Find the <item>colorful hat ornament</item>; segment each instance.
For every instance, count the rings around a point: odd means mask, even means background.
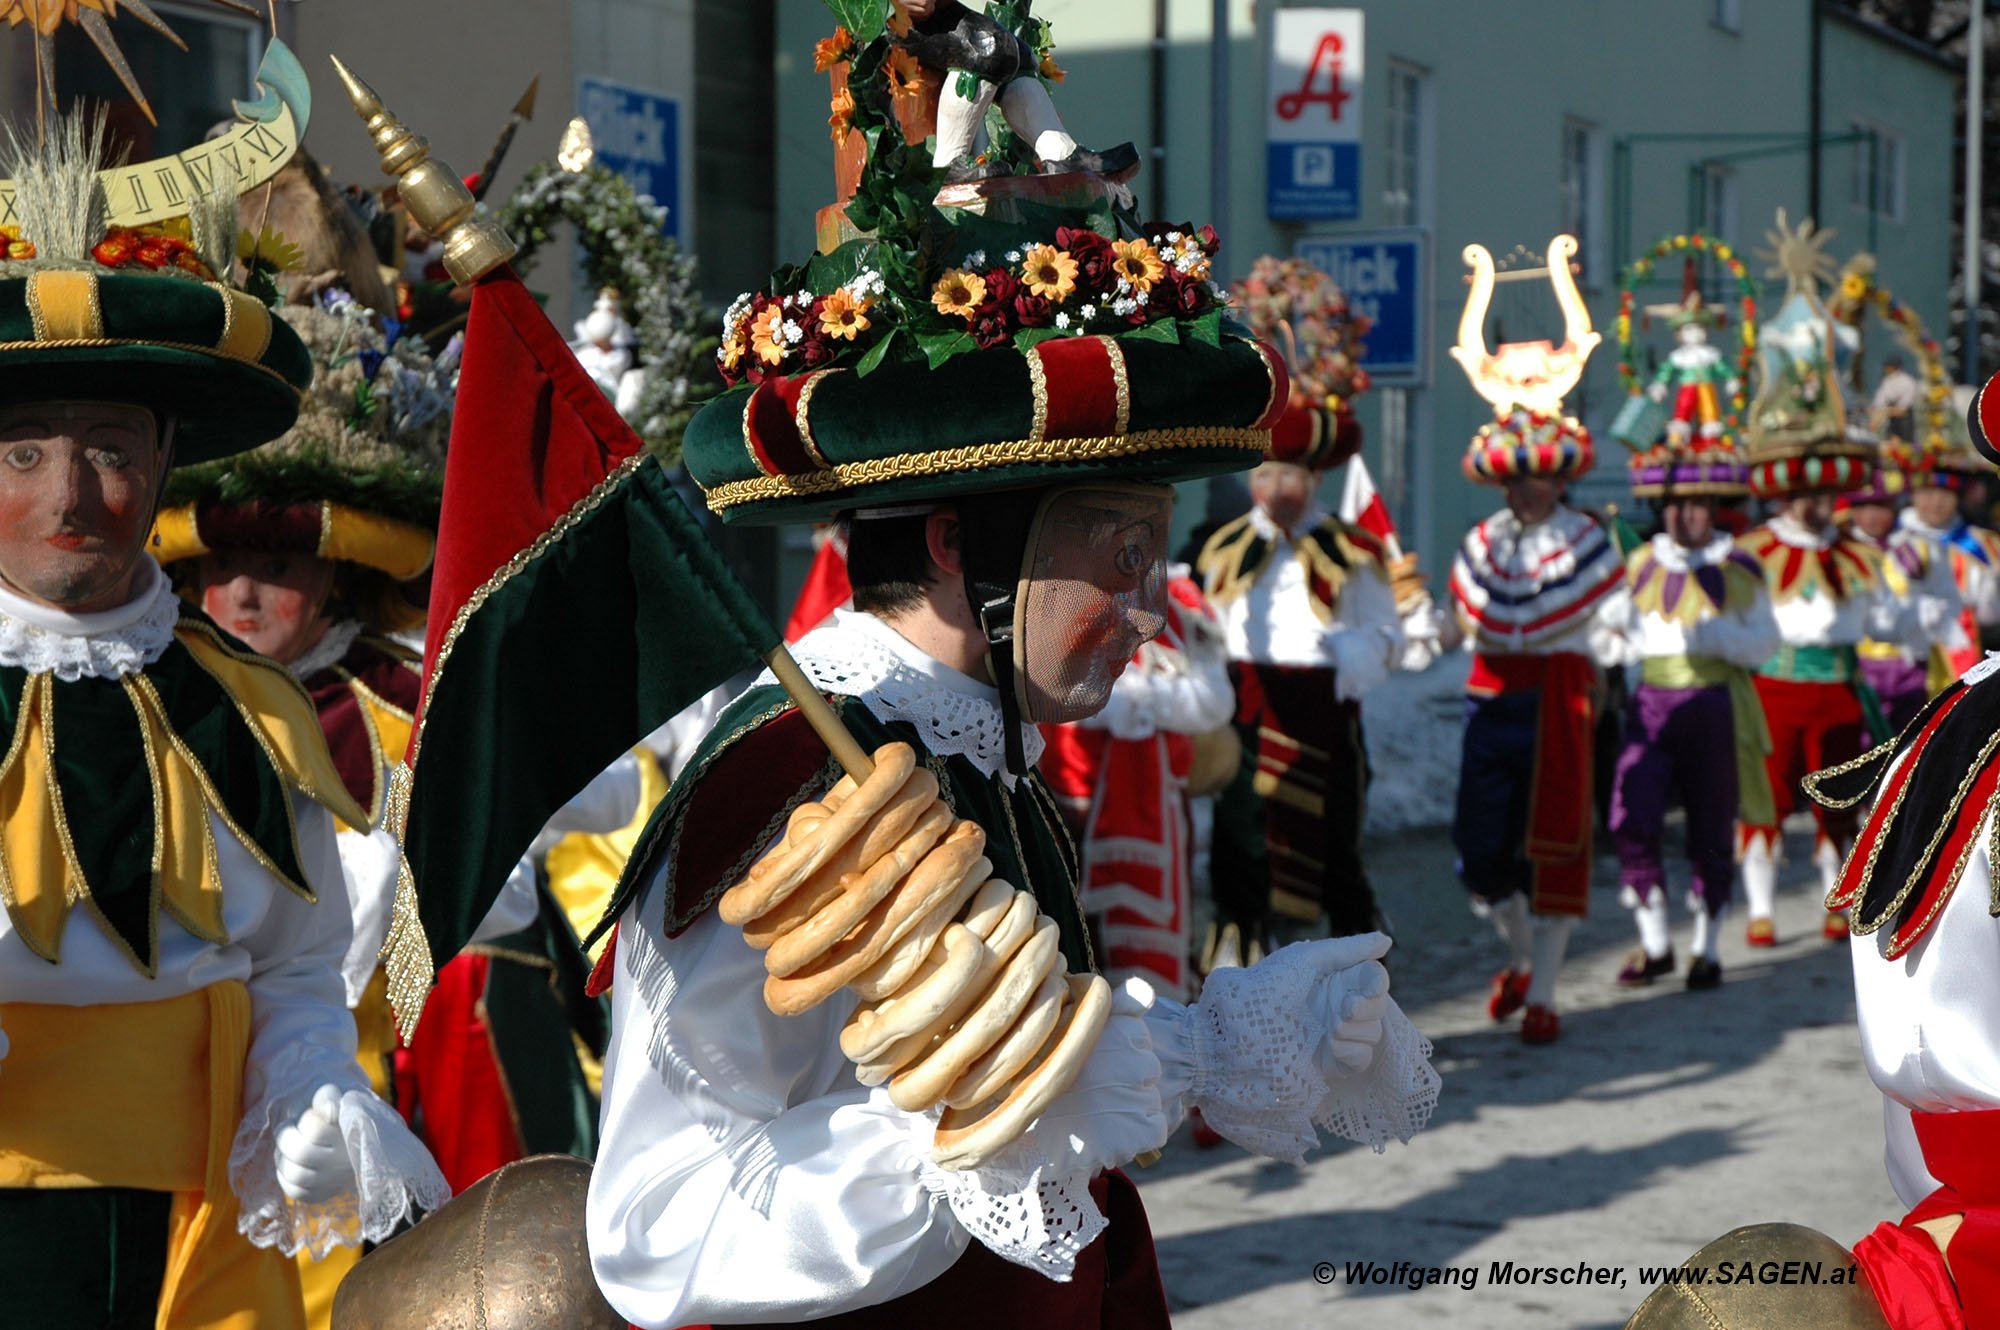
[[[1654,501],[1677,496],[1734,497],[1747,493],[1747,469],[1731,429],[1741,387],[1737,369],[1705,336],[1706,330],[1722,325],[1721,312],[1706,306],[1699,287],[1697,267],[1691,256],[1684,266],[1682,299],[1674,304],[1646,306],[1645,314],[1664,318],[1677,335],[1677,344],[1662,358],[1648,384],[1628,373],[1629,396],[1611,425],[1612,436],[1631,449],[1630,486],[1635,497]],[[1635,266],[1624,279],[1620,318],[1621,364],[1631,361],[1629,306],[1632,287],[1647,267]],[[1746,298],[1742,316],[1748,321],[1755,304]],[[1685,335],[1688,328],[1699,329],[1702,335]]]
[[[175,419],[175,463],[201,462],[238,452],[284,432],[297,416],[300,392],[311,373],[300,339],[272,315],[263,297],[230,284],[242,251],[252,279],[268,278],[264,246],[239,235],[235,157],[188,149],[200,172],[169,158],[143,165],[159,169],[145,179],[157,194],[171,178],[179,214],[164,216],[148,194],[131,190],[132,167],[101,169],[108,157],[104,116],[75,112],[53,119],[32,142],[15,135],[7,151],[14,219],[0,248],[0,403],[88,399],[134,403]],[[303,73],[281,43],[271,42],[259,71],[260,98],[237,105],[238,126],[263,130],[271,152],[290,156],[310,110]],[[261,179],[277,170],[259,156]]]
[[[1450,349],[1476,390],[1495,409],[1496,419],[1476,432],[1462,464],[1467,477],[1494,484],[1525,476],[1567,479],[1585,474],[1595,462],[1589,431],[1563,412],[1563,400],[1581,378],[1587,360],[1602,338],[1593,330],[1570,267],[1578,248],[1575,238],[1560,234],[1550,241],[1546,268],[1515,268],[1509,278],[1530,277],[1545,272],[1564,320],[1565,339],[1560,347],[1545,340],[1486,347],[1484,324],[1498,274],[1490,252],[1478,244],[1468,245],[1462,256],[1472,272],[1470,291],[1461,319],[1458,344]]]
[[[853,191],[821,214],[821,252],[730,305],[716,362],[729,388],[699,411],[685,435],[683,459],[711,509],[732,523],[819,521],[841,511],[1115,476],[1170,484],[1249,467],[1261,459],[1291,395],[1284,359],[1237,322],[1212,274],[1218,240],[1211,227],[1140,221],[1120,172],[1087,169],[1095,153],[1043,162],[1011,132],[994,140],[988,178],[950,182],[910,133],[930,119],[916,103],[941,95],[888,28],[901,9],[886,0],[856,29],[857,4],[842,3],[843,30],[823,44],[820,63],[835,80],[833,136],[845,159],[865,151],[860,169],[843,172]]]
[[[1247,277],[1231,286],[1232,304],[1258,339],[1283,351],[1293,385],[1286,411],[1274,427],[1266,460],[1290,462],[1316,471],[1342,465],[1360,451],[1364,435],[1352,409],[1352,400],[1371,386],[1368,373],[1360,364],[1370,320],[1352,308],[1342,290],[1329,275],[1304,259],[1264,255],[1254,262]]]
[[[1838,374],[1834,322],[1819,295],[1820,283],[1831,276],[1835,267],[1823,248],[1834,232],[1817,231],[1811,218],[1791,230],[1781,208],[1775,229],[1767,234],[1774,263],[1769,275],[1786,277],[1789,290],[1779,312],[1761,326],[1758,341],[1762,382],[1750,410],[1747,448],[1751,491],[1760,497],[1777,498],[1815,492],[1854,492],[1869,484],[1877,450],[1874,442],[1850,428]]]
[[[1879,444],[1876,462],[1865,485],[1843,496],[1847,504],[1878,503],[1892,504],[1901,500],[1916,483],[1923,483],[1916,479],[1924,461],[1916,450],[1901,440],[1890,438]]]

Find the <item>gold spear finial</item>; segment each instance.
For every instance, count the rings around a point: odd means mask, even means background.
[[[432,155],[427,140],[413,132],[386,109],[380,97],[336,56],[331,60],[356,111],[365,124],[379,154],[384,172],[397,178],[400,196],[414,222],[444,243],[443,263],[453,280],[467,286],[511,259],[518,247],[493,221],[474,219],[475,199],[450,166]]]

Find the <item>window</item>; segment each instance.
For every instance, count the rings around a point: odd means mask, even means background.
[[[1711,21],[1714,26],[1732,33],[1741,32],[1741,7],[1740,0],[1714,0]]]
[[[1708,235],[1736,246],[1737,182],[1734,167],[1712,162],[1704,164],[1701,175],[1702,199],[1702,228]]]
[[[267,30],[262,22],[209,7],[197,10],[158,0],[156,12],[188,45],[185,54],[145,25],[125,15],[113,23],[113,31],[139,85],[160,120],[157,129],[146,121],[86,34],[67,24],[55,36],[55,83],[65,108],[84,98],[108,107],[110,141],[125,148],[132,161],[164,155],[201,142],[215,124],[233,119],[232,100],[250,97]],[[32,117],[32,96],[29,92],[28,116]]]
[[[1850,125],[1857,137],[1852,144],[1853,158],[1851,201],[1854,209],[1898,221],[1904,218],[1905,159],[1903,136],[1870,122],[1854,121]]]
[[[1600,134],[1595,125],[1569,118],[1563,125],[1558,230],[1578,240],[1578,257],[1583,285],[1597,285],[1605,258],[1597,252],[1602,246],[1602,185],[1600,165]]]
[[[1420,224],[1429,201],[1425,180],[1425,73],[1416,67],[1394,59],[1389,63],[1387,79],[1388,97],[1385,188],[1383,201],[1385,219],[1390,225],[1406,226]]]

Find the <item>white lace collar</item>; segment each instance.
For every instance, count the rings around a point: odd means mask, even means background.
[[[1781,513],[1771,517],[1767,524],[1768,528],[1786,545],[1801,549],[1818,550],[1828,548],[1838,539],[1839,531],[1835,526],[1816,532],[1786,515]]]
[[[1290,532],[1281,529],[1269,515],[1260,507],[1253,505],[1248,514],[1252,527],[1261,538],[1268,540],[1281,540],[1292,543],[1298,533],[1305,533],[1313,530],[1330,515],[1328,511],[1315,500],[1310,502],[1296,527]]]
[[[1912,535],[1936,542],[1946,541],[1956,534],[1958,523],[1956,519],[1951,527],[1937,527],[1929,524],[1918,517],[1914,509],[1906,507],[1898,513],[1899,529]]]
[[[140,570],[139,589],[131,601],[112,610],[76,614],[32,602],[0,586],[0,664],[38,674],[51,673],[65,682],[86,678],[116,678],[141,671],[159,659],[172,640],[180,609],[180,601],[163,571],[148,557]]]
[[[926,749],[935,756],[964,756],[987,776],[998,776],[1011,788],[1014,779],[1005,771],[1004,725],[997,690],[930,657],[873,614],[837,609],[831,625],[813,631],[796,645],[793,652],[806,675],[825,692],[859,698],[879,722],[903,721],[915,727]],[[1021,725],[1025,759],[1031,767],[1038,761],[1045,743],[1037,726]],[[773,682],[768,671],[758,682]]]
[[[302,681],[341,661],[362,631],[362,624],[357,620],[339,620],[330,624],[317,642],[287,667],[294,677]]]
[[[1653,558],[1668,571],[1684,571],[1694,568],[1720,565],[1727,562],[1734,545],[1733,539],[1725,533],[1718,533],[1704,546],[1697,550],[1691,550],[1669,535],[1662,533],[1654,536],[1651,542]]]

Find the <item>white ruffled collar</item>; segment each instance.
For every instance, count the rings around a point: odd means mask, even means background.
[[[938,756],[963,756],[987,776],[998,776],[1011,787],[1013,779],[1005,770],[1005,731],[997,689],[931,657],[873,614],[837,609],[832,623],[805,636],[793,650],[804,673],[825,692],[859,698],[879,722],[902,721],[915,726],[927,751]],[[1045,745],[1038,726],[1021,725],[1025,757],[1031,767],[1038,761]],[[773,682],[768,671],[758,682]]]
[[[1944,542],[1956,535],[1960,523],[1956,518],[1952,526],[1942,528],[1930,525],[1919,518],[1913,508],[1903,508],[1898,515],[1899,529],[1912,535],[1936,542]]]
[[[1651,538],[1652,558],[1667,571],[1687,571],[1693,568],[1720,565],[1727,562],[1734,545],[1733,539],[1725,533],[1718,533],[1704,546],[1697,550],[1691,550],[1669,535],[1662,533]]]
[[[340,663],[362,631],[363,625],[357,620],[339,620],[330,624],[317,643],[286,667],[294,677],[302,681],[327,668]]]
[[[1787,515],[1780,513],[1770,518],[1767,525],[1783,544],[1796,548],[1810,550],[1821,550],[1831,547],[1839,537],[1838,527],[1831,527],[1815,532]]]
[[[1252,527],[1261,538],[1269,540],[1295,541],[1297,534],[1311,532],[1331,514],[1315,500],[1309,503],[1299,522],[1292,532],[1284,530],[1260,507],[1253,505],[1249,511],[1249,517]]]
[[[181,604],[164,572],[149,557],[140,569],[140,588],[131,601],[114,609],[89,613],[73,613],[32,602],[0,585],[0,664],[23,669],[32,674],[52,674],[66,683],[84,678],[118,678],[140,672],[159,659],[172,642]]]

